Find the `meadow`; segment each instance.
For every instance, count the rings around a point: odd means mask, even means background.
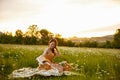
[[[56,76],[47,77],[39,76],[35,76],[27,78],[15,79],[13,80],[120,80],[120,50],[118,49],[113,49],[95,48],[88,48],[74,47],[70,47],[58,46],[59,52],[60,50],[61,56],[59,57],[55,57],[54,60],[56,62],[66,61],[72,65],[73,69],[73,71],[79,74],[79,75],[64,76],[54,77]],[[4,44],[0,44],[0,80],[10,80],[8,77],[8,75],[12,73],[13,70],[19,69],[25,67],[30,67],[34,68],[38,67],[38,63],[35,58],[42,54],[45,48],[47,48],[47,46],[41,45],[18,45]]]

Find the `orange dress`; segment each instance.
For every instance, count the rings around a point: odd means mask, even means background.
[[[46,54],[43,54],[44,57],[51,62],[53,62],[53,59],[55,55],[49,48]]]
[[[43,70],[49,70],[53,68],[55,68],[59,70],[59,72],[66,71],[67,71],[71,70],[71,66],[66,62],[65,64],[64,62],[64,66],[62,63],[62,65],[58,63],[54,63],[53,60],[54,56],[55,58],[55,53],[53,53],[48,47],[44,52],[43,54],[38,57],[37,56],[37,60],[39,63],[39,69],[41,70],[45,69]]]
[[[53,60],[53,59],[55,55],[48,47],[44,52],[43,54],[38,57],[37,56],[37,60],[39,63],[39,69],[43,69],[48,70],[52,68]]]

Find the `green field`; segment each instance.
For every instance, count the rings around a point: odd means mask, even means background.
[[[120,50],[118,49],[111,49],[93,48],[86,48],[68,47],[60,47],[59,45],[58,49],[59,49],[61,53],[61,57],[56,57],[55,56],[54,61],[59,62],[63,61],[67,61],[72,65],[74,69],[73,70],[74,72],[79,73],[79,75],[69,76],[51,77],[35,76],[27,78],[21,79],[13,79],[16,80],[120,80]],[[37,57],[42,54],[42,53],[47,46],[37,45],[14,45],[4,44],[0,44],[0,80],[6,80],[8,79],[8,75],[12,73],[13,70],[25,67],[30,67],[35,68],[39,65],[38,64],[36,60],[36,56]]]

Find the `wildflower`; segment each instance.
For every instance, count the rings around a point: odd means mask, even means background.
[[[4,58],[3,54],[2,56],[1,54],[1,58]]]
[[[104,72],[104,70],[100,70],[103,72]]]
[[[98,77],[99,80],[101,77]]]
[[[81,66],[82,69],[84,66]]]
[[[70,63],[71,66],[75,65],[73,64],[75,63]]]
[[[108,76],[110,73],[107,73]]]
[[[104,75],[100,74],[101,77]]]
[[[86,63],[82,63],[85,65],[86,65]]]
[[[3,71],[4,69],[2,66],[1,70]]]
[[[17,57],[18,57],[17,53],[16,56]]]
[[[75,56],[78,57],[77,53]]]
[[[99,73],[96,73],[97,76]]]
[[[104,71],[104,73],[107,73],[107,71]]]
[[[5,67],[4,63],[3,65],[0,66]]]
[[[75,61],[78,63],[79,61],[80,60]]]
[[[15,65],[17,64],[13,64],[13,67],[17,66]]]
[[[77,68],[76,71],[80,71],[82,69]]]
[[[78,68],[79,65],[77,64],[75,64],[75,68]]]
[[[87,56],[84,56],[85,59]]]
[[[101,72],[98,73],[101,74]]]

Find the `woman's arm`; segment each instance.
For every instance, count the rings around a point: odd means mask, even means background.
[[[55,51],[56,56],[58,56],[59,58],[60,54],[60,53],[57,47],[54,49],[56,49],[56,53]]]
[[[42,55],[46,55],[48,52],[48,48],[46,48],[43,53]]]

